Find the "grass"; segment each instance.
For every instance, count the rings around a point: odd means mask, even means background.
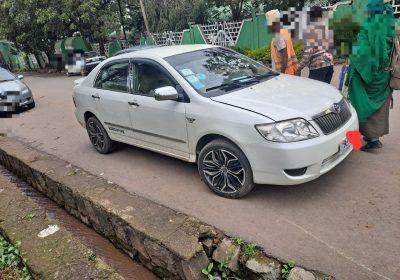
[[[0,235],[0,279],[5,280],[28,280],[33,279],[30,274],[29,270],[27,266],[27,260],[22,258],[21,253],[19,248],[22,243],[18,242],[14,245],[8,242],[4,237]]]
[[[288,277],[290,273],[290,272],[295,266],[295,261],[293,260],[289,260],[287,264],[284,264],[281,270],[282,278],[283,279],[285,280],[289,278]]]

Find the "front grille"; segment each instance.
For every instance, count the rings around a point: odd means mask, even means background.
[[[312,118],[318,125],[321,129],[325,135],[331,134],[332,133],[344,125],[351,117],[351,112],[347,103],[344,99],[338,103],[334,104],[331,108],[316,116]]]

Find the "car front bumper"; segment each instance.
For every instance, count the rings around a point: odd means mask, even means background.
[[[5,99],[0,99],[0,112],[14,112],[18,110],[18,108],[28,106],[34,102],[33,96],[31,91],[30,90],[26,92],[20,92],[20,93],[7,96]]]
[[[335,132],[329,135],[324,135],[320,130],[320,136],[314,139],[291,143],[275,143],[265,140],[261,142],[246,145],[245,152],[250,162],[253,172],[254,182],[258,184],[289,185],[296,185],[311,181],[330,171],[341,162],[353,151],[351,145],[348,149],[340,151],[340,146],[346,139],[346,132],[359,129],[358,119],[355,111],[352,107],[352,115],[351,119]],[[291,176],[284,170],[292,170],[306,168],[306,172],[298,176]],[[311,122],[314,127],[319,127],[313,122]]]

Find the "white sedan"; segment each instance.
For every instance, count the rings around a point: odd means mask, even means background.
[[[99,65],[85,78],[77,81],[74,90],[75,114],[80,124],[87,129],[90,140],[97,151],[104,154],[112,152],[118,141],[151,150],[197,164],[201,178],[211,190],[224,197],[239,198],[250,192],[256,184],[295,185],[310,181],[329,171],[345,159],[353,149],[346,139],[346,131],[358,130],[358,119],[354,109],[333,86],[300,77],[278,74],[263,65],[229,49],[207,45],[185,45],[146,49],[110,58]]]

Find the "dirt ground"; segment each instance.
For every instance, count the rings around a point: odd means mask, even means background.
[[[262,245],[268,253],[285,260],[294,259],[300,265],[319,270],[345,280],[382,279],[400,279],[400,97],[395,92],[395,106],[391,113],[391,133],[382,140],[385,146],[379,153],[371,154],[355,152],[333,171],[313,182],[294,187],[257,186],[251,194],[242,200],[227,200],[212,194],[200,180],[195,166],[181,161],[137,148],[123,145],[112,155],[100,155],[92,148],[85,131],[76,121],[73,112],[72,92],[73,82],[77,77],[35,75],[26,77],[25,82],[32,88],[37,104],[36,108],[11,119],[0,119],[0,132],[23,141],[39,149],[56,155],[92,173],[101,175],[133,192],[198,218],[222,229],[232,236],[239,236]]]

